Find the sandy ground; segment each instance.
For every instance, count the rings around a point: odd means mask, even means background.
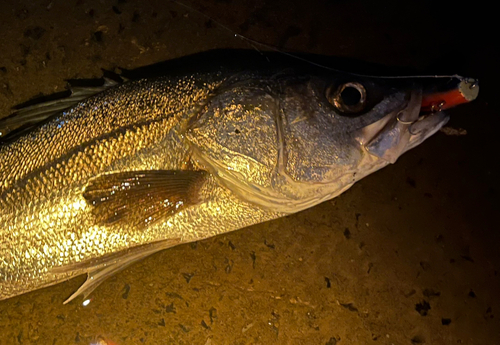
[[[84,277],[0,302],[0,344],[325,344],[500,344],[499,228],[496,215],[499,211],[498,114],[498,56],[488,40],[491,23],[470,4],[465,8],[451,10],[430,1],[408,2],[406,9],[397,1],[280,1],[274,2],[221,0],[212,2],[191,2],[193,6],[245,36],[290,50],[356,58],[391,66],[404,66],[434,73],[457,73],[481,78],[481,92],[478,101],[455,109],[449,127],[466,129],[466,136],[436,135],[424,144],[403,156],[396,164],[366,178],[338,198],[297,214],[190,245],[179,246],[148,258],[106,281],[92,295],[93,301],[85,308],[79,299],[65,306],[61,303],[84,281]],[[8,115],[10,107],[36,96],[62,90],[66,79],[101,77],[101,69],[134,68],[214,48],[253,48],[206,18],[173,2],[117,0],[24,1],[4,0],[0,3],[0,115]]]

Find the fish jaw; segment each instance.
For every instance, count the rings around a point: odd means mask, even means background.
[[[449,121],[449,117],[443,110],[473,101],[477,97],[479,90],[478,80],[454,76],[442,85],[438,82],[415,89],[411,92],[410,100],[406,108],[396,113],[389,114],[384,118],[362,129],[358,139],[363,148],[369,154],[394,164],[402,154],[419,145],[442,128]]]

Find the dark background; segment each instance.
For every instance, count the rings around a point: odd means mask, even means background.
[[[476,102],[451,110],[450,128],[467,130],[466,136],[447,136],[440,132],[421,146],[404,155],[396,164],[368,177],[341,196],[304,212],[222,236],[159,253],[109,279],[93,293],[93,303],[84,308],[79,300],[63,306],[62,301],[80,285],[84,277],[0,302],[0,344],[87,344],[98,341],[110,344],[381,344],[500,344],[499,307],[499,171],[498,30],[492,9],[477,2],[447,4],[429,1],[185,1],[192,9],[167,1],[2,1],[0,5],[0,115],[5,116],[13,106],[34,97],[64,90],[66,79],[101,77],[102,69],[135,68],[215,48],[254,48],[247,42],[237,38],[218,23],[245,37],[288,51],[352,58],[390,67],[435,74],[459,74],[480,79],[481,92]]]

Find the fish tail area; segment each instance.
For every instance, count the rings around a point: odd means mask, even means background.
[[[16,135],[24,132],[43,122],[52,116],[64,110],[72,107],[84,100],[105,90],[120,84],[121,82],[105,77],[101,79],[101,85],[95,86],[75,86],[70,80],[68,90],[51,95],[37,98],[20,105],[14,108],[14,112],[5,118],[0,119],[0,140],[3,141],[10,139]]]
[[[50,273],[57,275],[64,274],[69,272],[82,271],[87,272],[87,280],[67,299],[62,304],[66,304],[73,300],[78,296],[82,295],[84,299],[91,293],[106,279],[136,262],[161,250],[169,248],[181,243],[180,239],[170,239],[134,247],[98,258],[88,260],[67,266],[53,268]]]

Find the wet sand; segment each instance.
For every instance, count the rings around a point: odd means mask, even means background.
[[[81,298],[67,305],[61,304],[84,281],[83,277],[0,302],[0,344],[326,344],[500,344],[499,228],[496,214],[499,208],[498,113],[498,54],[482,32],[488,32],[489,22],[476,14],[472,6],[452,12],[431,2],[409,2],[405,10],[399,2],[291,1],[268,2],[220,0],[212,3],[192,2],[192,6],[250,38],[289,50],[354,58],[389,66],[408,67],[420,72],[461,74],[481,79],[481,95],[475,102],[450,111],[449,127],[467,130],[467,135],[453,136],[438,133],[422,145],[401,157],[398,162],[362,180],[340,197],[294,215],[153,255],[104,282],[91,296],[92,302],[84,308]],[[101,69],[134,68],[214,48],[253,48],[212,21],[175,3],[160,1],[99,1],[85,0],[32,2],[8,0],[0,2],[0,116],[8,115],[10,107],[37,96],[64,90],[66,79],[101,77]],[[434,24],[423,25],[421,20],[434,20]]]

